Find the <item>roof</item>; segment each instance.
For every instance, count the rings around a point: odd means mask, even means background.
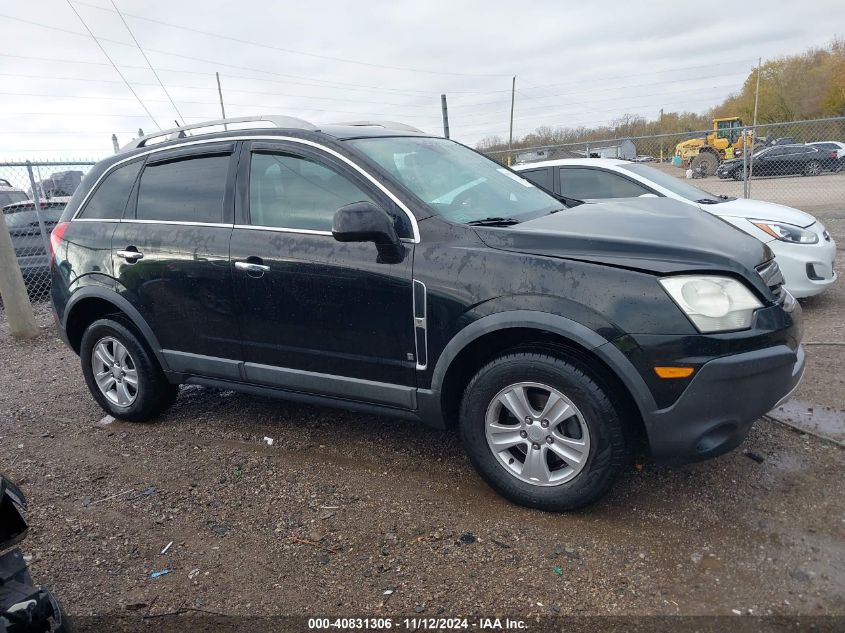
[[[624,138],[620,139],[616,139],[599,141],[584,141],[578,142],[578,146],[590,147],[590,149],[599,148],[617,147],[624,143],[632,143],[632,140],[628,138]]]
[[[513,169],[528,168],[533,168],[549,166],[580,165],[607,166],[616,166],[630,164],[630,161],[622,159],[600,158],[565,158],[549,160],[523,163],[515,165]]]
[[[232,132],[251,133],[258,131],[263,134],[295,131],[300,133],[307,132],[327,134],[342,139],[381,136],[412,135],[422,135],[422,131],[409,125],[393,121],[371,121],[367,120],[346,122],[319,127],[313,123],[299,118],[279,115],[258,115],[252,116],[221,119],[202,122],[159,131],[135,139],[121,149],[127,151],[167,142],[200,136],[210,139],[219,137],[224,138]]]

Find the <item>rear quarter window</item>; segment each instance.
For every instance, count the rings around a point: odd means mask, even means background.
[[[108,173],[98,186],[78,217],[86,219],[121,219],[143,161],[138,160],[119,167]]]

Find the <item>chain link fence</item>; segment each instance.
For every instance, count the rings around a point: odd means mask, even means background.
[[[34,305],[48,300],[50,287],[49,252],[49,235],[61,215],[70,197],[94,162],[89,161],[24,162],[0,163],[0,203],[15,254],[30,300]]]
[[[744,126],[738,119],[715,120],[712,129],[641,136],[584,139],[566,143],[487,151],[487,155],[504,164],[526,163],[567,158],[615,158],[647,163],[666,174],[682,179],[694,180],[693,184],[714,194],[758,199],[782,204],[809,212],[841,209],[845,202],[845,117]],[[578,192],[560,192],[578,198]]]

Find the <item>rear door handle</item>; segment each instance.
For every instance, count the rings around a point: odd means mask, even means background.
[[[119,250],[116,254],[129,262],[134,262],[143,258],[144,257],[143,253],[135,250]]]
[[[246,272],[250,274],[254,274],[261,275],[266,272],[270,271],[270,266],[248,261],[235,261],[235,268]]]

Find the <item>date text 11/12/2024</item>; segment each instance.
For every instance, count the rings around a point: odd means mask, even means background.
[[[472,621],[466,618],[454,618],[415,617],[411,618],[308,618],[308,628],[312,630],[326,630],[335,629],[348,630],[352,629],[369,630],[388,630],[392,628],[410,630],[523,630],[527,628],[526,622],[522,619],[500,618],[481,618]]]

